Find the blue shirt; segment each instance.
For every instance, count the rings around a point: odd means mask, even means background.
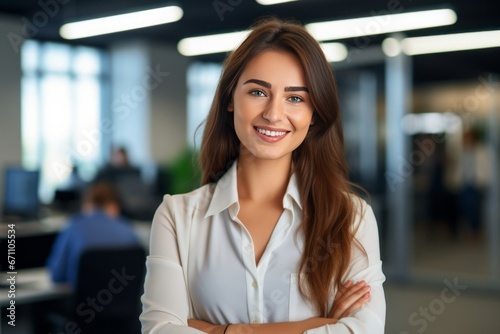
[[[67,228],[58,235],[54,243],[51,253],[48,258],[47,264],[54,282],[68,282],[74,287],[76,282],[77,272],[80,257],[84,250],[94,247],[105,246],[122,246],[139,244],[139,240],[132,227],[127,221],[121,218],[114,218],[107,216],[103,211],[96,211],[89,214],[80,214],[73,217],[70,221]]]

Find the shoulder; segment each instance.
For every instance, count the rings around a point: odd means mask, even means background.
[[[68,218],[67,223],[58,233],[56,239],[56,243],[62,247],[68,247],[68,245],[74,244],[75,240],[78,240],[82,234],[82,230],[86,225],[84,222],[85,218],[83,214],[78,213]]]
[[[179,245],[188,244],[192,232],[198,230],[201,226],[200,222],[204,221],[204,217],[212,200],[215,184],[208,184],[186,194],[166,195],[154,214],[151,231],[151,249],[155,249],[164,244],[164,240],[177,240]]]
[[[377,229],[377,224],[375,216],[371,205],[367,203],[364,199],[358,196],[352,194],[349,195],[352,202],[352,206],[355,212],[355,218],[353,224],[353,229],[355,234],[358,235],[367,229]]]
[[[165,195],[163,199],[162,206],[163,206],[170,211],[178,212],[180,210],[183,212],[189,212],[193,210],[202,210],[208,208],[214,193],[215,184],[207,184],[188,193],[182,194],[168,195],[170,194]]]
[[[204,216],[211,202],[216,184],[207,184],[197,189],[185,194],[165,195],[162,202],[155,213],[154,221],[163,220],[180,220],[184,218],[192,218],[196,216]]]
[[[82,228],[82,226],[85,226],[85,223],[87,219],[85,215],[81,213],[78,213],[69,218],[68,223],[64,228],[64,232],[69,233],[71,233],[71,231],[78,230]]]

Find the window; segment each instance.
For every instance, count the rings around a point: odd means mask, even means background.
[[[55,189],[63,186],[69,181],[72,171],[77,167],[79,176],[87,180],[91,179],[102,162],[102,140],[99,121],[103,117],[102,112],[103,89],[106,76],[103,67],[103,52],[94,48],[53,43],[46,43],[30,40],[24,43],[22,49],[22,118],[21,122],[22,132],[22,151],[23,163],[26,168],[40,169],[40,199],[47,204],[52,200]]]
[[[213,100],[222,69],[222,65],[216,64],[195,63],[189,67],[187,75],[188,87],[188,102],[187,100],[188,117],[187,121],[188,127],[188,142],[191,148],[200,149],[201,142],[204,126],[202,124],[208,113]],[[201,124],[202,126],[198,129]]]

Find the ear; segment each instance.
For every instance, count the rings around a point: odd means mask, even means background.
[[[227,107],[228,112],[234,112],[234,104],[232,100],[231,100]]]

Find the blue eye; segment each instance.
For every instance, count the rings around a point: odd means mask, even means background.
[[[289,101],[293,102],[291,103],[296,103],[303,102],[303,99],[301,97],[297,96],[291,96],[290,98],[289,96]]]
[[[250,94],[257,97],[264,97],[266,96],[264,92],[261,90],[254,90],[250,91]]]

